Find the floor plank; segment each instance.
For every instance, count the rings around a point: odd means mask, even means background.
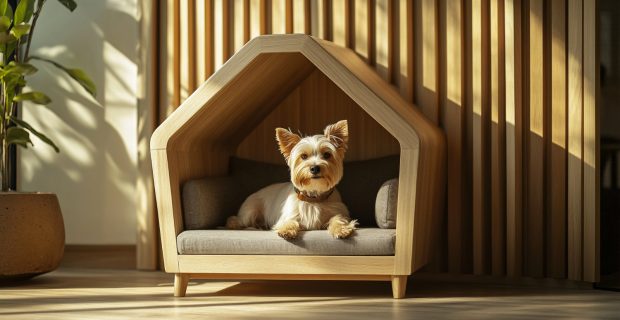
[[[437,319],[446,318],[473,319],[547,318],[551,315],[558,318],[613,318],[620,314],[620,293],[579,288],[579,283],[551,281],[543,287],[541,280],[521,281],[519,285],[510,282],[509,278],[478,277],[474,276],[459,277],[437,274],[423,274],[410,278],[405,299],[392,300],[390,282],[290,281],[225,281],[191,280],[187,291],[188,297],[173,298],[173,275],[163,273],[131,270],[125,260],[132,262],[131,249],[109,250],[91,248],[89,256],[84,247],[67,251],[61,269],[20,284],[0,286],[0,319],[209,319],[315,319],[411,319],[416,317]]]

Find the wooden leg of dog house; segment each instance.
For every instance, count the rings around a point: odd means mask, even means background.
[[[189,274],[177,273],[175,274],[174,283],[174,296],[177,297],[184,297],[186,294],[186,292],[189,280]]]
[[[407,278],[407,276],[392,276],[391,283],[392,281],[392,286],[393,298],[398,299],[400,299],[404,297],[406,292]]]

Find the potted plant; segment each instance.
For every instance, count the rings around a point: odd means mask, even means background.
[[[33,192],[29,193],[10,190],[9,173],[12,169],[9,160],[9,148],[13,145],[25,148],[33,145],[31,137],[35,136],[58,152],[58,148],[53,141],[26,122],[15,116],[23,101],[46,105],[52,100],[42,92],[26,89],[27,78],[37,72],[36,63],[49,63],[76,81],[90,94],[94,97],[96,92],[95,84],[79,69],[67,68],[49,59],[30,55],[30,48],[37,21],[47,0],[22,0],[14,1],[0,0],[0,173],[1,182],[0,201],[0,280],[9,280],[23,279],[54,270],[59,264],[64,252],[64,226],[59,204],[55,194]],[[77,6],[74,0],[57,0],[72,12]]]

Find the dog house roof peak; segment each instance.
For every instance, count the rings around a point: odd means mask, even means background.
[[[243,112],[251,114],[250,118],[268,114],[263,109],[275,100],[271,97],[286,95],[313,70],[317,69],[324,74],[357,104],[399,141],[402,149],[417,149],[425,134],[437,135],[439,129],[429,122],[416,107],[402,98],[395,88],[378,76],[354,51],[337,45],[331,42],[300,34],[292,35],[266,35],[257,37],[250,41],[233,56],[192,94],[156,129],[151,139],[151,150],[165,149],[172,143],[191,143],[192,139],[226,139],[248,126],[249,118],[238,114]],[[191,123],[197,124],[202,132],[184,135]]]

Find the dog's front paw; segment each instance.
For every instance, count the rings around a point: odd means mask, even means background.
[[[230,230],[238,230],[242,229],[242,226],[237,216],[229,216],[226,222],[226,228]]]
[[[288,240],[293,240],[297,238],[298,234],[298,230],[294,229],[279,229],[281,230],[277,230],[277,234],[282,238]]]
[[[328,228],[329,233],[335,238],[338,239],[345,239],[351,236],[355,230],[356,228],[357,222],[358,221],[354,220],[347,223],[335,223],[331,224]]]
[[[282,225],[276,230],[278,235],[279,236],[287,240],[291,240],[296,239],[299,233],[300,229],[300,228],[299,224],[295,221],[291,221],[287,222]]]

